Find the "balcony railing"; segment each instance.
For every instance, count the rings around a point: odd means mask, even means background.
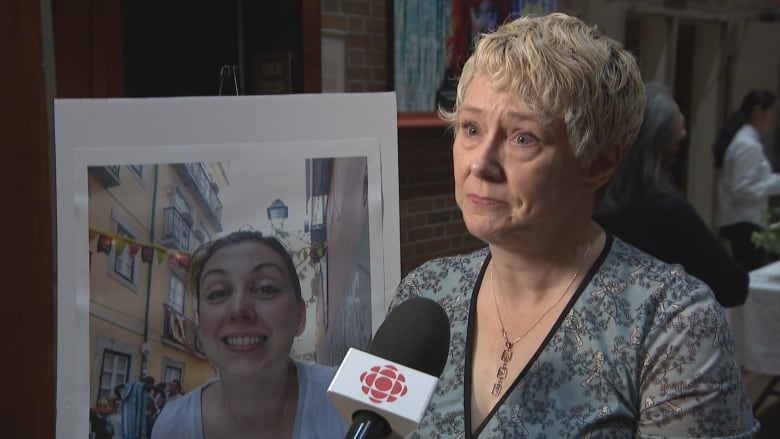
[[[192,230],[183,217],[173,205],[163,210],[163,231],[161,237],[161,243],[166,246],[172,248],[187,252],[190,252],[190,242]]]
[[[119,177],[120,167],[119,165],[114,165],[112,166],[92,166],[88,167],[88,171],[105,187],[107,188],[119,185],[121,182]]]
[[[198,345],[196,325],[193,321],[167,304],[164,304],[164,318],[163,339],[179,344],[195,356],[204,360],[205,356],[204,353],[198,349]]]
[[[191,162],[189,163],[174,164],[174,168],[187,186],[191,187],[193,193],[206,214],[212,221],[217,229],[221,232],[221,215],[223,207],[217,193],[219,188],[211,179],[203,164],[199,162]]]

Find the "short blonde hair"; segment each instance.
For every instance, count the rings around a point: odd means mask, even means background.
[[[452,111],[439,109],[440,116],[455,127],[459,110],[470,82],[477,76],[485,74],[489,76],[489,85],[497,90],[511,93],[544,119],[559,119],[563,121],[571,145],[580,162],[586,164],[607,148],[617,144],[624,148],[633,142],[641,125],[645,98],[641,73],[634,57],[622,45],[595,28],[574,17],[559,12],[539,17],[525,16],[500,26],[495,32],[481,35],[473,54],[466,63],[459,81],[455,106]]]

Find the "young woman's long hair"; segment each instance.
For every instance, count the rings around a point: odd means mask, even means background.
[[[724,161],[726,150],[737,132],[748,120],[752,112],[758,107],[765,109],[772,107],[777,99],[775,94],[766,90],[753,90],[745,95],[738,110],[732,113],[727,119],[716,140],[713,145],[714,163],[716,169],[721,169]]]
[[[651,195],[675,192],[675,188],[668,182],[662,178],[662,167],[665,147],[674,141],[678,141],[678,107],[667,87],[663,84],[651,82],[645,85],[646,100],[644,114],[640,130],[635,141],[625,152],[621,162],[611,182],[602,192],[594,213],[598,215],[612,215],[624,209],[634,201]]]

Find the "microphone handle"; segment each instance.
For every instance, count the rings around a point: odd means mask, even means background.
[[[344,439],[382,439],[390,436],[392,430],[388,422],[381,416],[374,412],[367,410],[359,410],[353,413],[353,422]]]

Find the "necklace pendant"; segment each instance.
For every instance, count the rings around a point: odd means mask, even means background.
[[[511,359],[512,357],[512,353],[511,349],[508,349],[504,350],[501,357],[501,361],[505,363],[508,363]]]

